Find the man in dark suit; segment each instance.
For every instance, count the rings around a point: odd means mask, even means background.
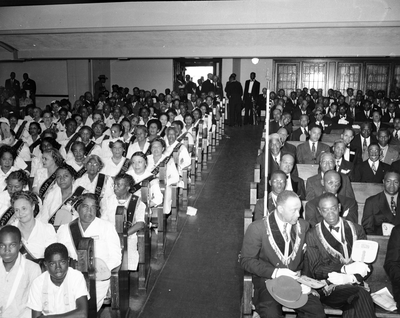
[[[370,121],[372,118],[372,109],[371,104],[367,99],[363,104],[361,109],[358,109],[355,116],[355,121],[359,122]]]
[[[227,112],[228,110],[228,122],[229,126],[234,126],[236,125],[241,126],[242,124],[241,114],[243,89],[241,83],[236,80],[236,74],[232,74],[229,78],[229,81],[225,88],[225,91],[229,100],[228,107]]]
[[[20,89],[20,82],[16,79],[15,78],[16,75],[15,72],[11,72],[10,75],[10,79],[7,79],[5,82],[5,89],[8,90],[13,91],[17,95]]]
[[[312,112],[308,105],[308,102],[305,100],[303,100],[301,105],[299,107],[295,107],[295,108],[292,113],[292,116],[293,120],[299,120],[302,115],[306,115],[310,116]]]
[[[309,137],[309,129],[310,131],[309,124],[309,116],[307,115],[301,115],[300,120],[300,127],[296,130],[291,133],[290,140],[293,141],[306,141]]]
[[[332,129],[342,129],[346,127],[350,127],[352,126],[354,121],[347,113],[347,107],[343,105],[339,107],[339,111],[338,115],[333,118],[332,119]]]
[[[321,181],[324,174],[325,173],[330,170],[335,170],[335,159],[333,154],[329,152],[321,154],[319,164],[319,170],[317,174],[309,178],[308,179],[306,185],[306,200],[309,201],[319,196],[323,193],[323,189],[321,185]],[[354,192],[352,188],[350,180],[348,176],[344,174],[340,174],[341,178],[341,185],[340,189],[338,193],[346,197],[355,198]]]
[[[336,164],[336,170],[340,173],[348,175],[351,180],[352,177],[352,173],[354,166],[352,163],[344,159],[343,157],[346,150],[347,149],[345,143],[342,139],[340,139],[335,141],[331,149],[331,151],[334,155]]]
[[[261,111],[266,111],[267,93],[267,88],[263,88],[262,90],[262,94],[259,94],[259,95],[256,102],[258,114],[259,118],[261,115]]]
[[[330,193],[334,194],[337,198],[339,202],[340,206],[340,216],[355,223],[358,223],[358,208],[356,200],[354,198],[350,198],[337,194],[340,188],[341,184],[341,177],[339,173],[333,170],[330,170],[325,173],[321,183],[324,188],[324,193]],[[307,202],[305,209],[305,220],[309,222],[313,227],[324,219],[318,210],[318,203],[322,195],[315,198]]]
[[[400,225],[393,227],[388,243],[386,257],[384,265],[384,268],[391,281],[393,294],[394,299],[397,305],[397,311],[400,312],[400,280],[399,282],[400,274]]]
[[[329,146],[319,141],[322,132],[320,127],[314,126],[310,131],[310,135],[309,140],[299,145],[297,148],[296,154],[297,162],[301,164],[315,164],[321,152],[329,152]]]
[[[396,172],[386,172],[383,182],[384,186],[384,191],[368,198],[365,203],[362,220],[362,225],[367,235],[382,235],[382,223],[388,223],[396,225],[400,224],[400,212],[399,189],[400,175]]]
[[[275,133],[280,129],[278,128],[283,127],[282,118],[282,114],[280,109],[276,109],[272,112],[272,117],[274,118],[270,120],[269,125],[269,134]]]
[[[286,174],[287,180],[286,186],[286,190],[294,191],[298,195],[301,200],[305,200],[306,197],[305,184],[304,180],[297,176],[297,167],[295,167],[295,158],[291,154],[287,153],[282,155],[282,158],[280,164],[280,169]]]
[[[354,240],[366,240],[367,238],[361,226],[356,223],[340,217],[340,205],[337,198],[332,193],[326,193],[321,196],[318,206],[318,210],[323,219],[307,233],[306,238],[307,250],[305,262],[307,266],[307,274],[312,278],[319,280],[328,280],[328,286],[318,290],[321,302],[331,307],[344,310],[343,316],[355,318],[371,318],[376,317],[374,304],[370,295],[363,285],[364,280],[368,278],[371,268],[366,264],[362,262],[355,262],[351,260],[352,249]],[[344,240],[346,244],[342,244]]]
[[[368,148],[369,159],[355,166],[354,173],[353,182],[377,183],[381,183],[384,177],[386,172],[390,171],[390,165],[387,164],[379,160],[381,152],[379,145],[373,142]]]
[[[376,135],[379,130],[382,129],[386,129],[390,127],[386,124],[382,122],[381,117],[382,117],[380,111],[376,110],[373,110],[372,121],[372,126],[371,124],[373,134]]]
[[[299,211],[301,207],[301,201],[294,192],[285,190],[277,196],[277,208],[265,219],[253,222],[248,228],[245,234],[241,251],[241,266],[253,275],[254,295],[254,303],[258,314],[262,317],[282,317],[282,305],[277,302],[271,295],[267,289],[265,284],[266,280],[276,278],[283,275],[289,276],[294,278],[298,277],[297,271],[301,271],[302,267],[305,250],[304,245],[305,239],[305,235],[310,225],[302,219],[299,219]],[[325,317],[324,310],[317,297],[309,293],[307,302],[305,305],[294,310],[302,317]],[[285,257],[285,249],[290,251],[290,257]]]
[[[285,154],[291,154],[295,159],[296,153],[296,147],[293,145],[286,142],[286,141],[288,137],[288,132],[286,128],[281,127],[277,132],[277,133],[280,137],[281,141],[283,145],[281,149],[282,153]]]
[[[358,155],[358,158],[356,158],[356,163],[361,162],[367,160],[369,156],[368,153],[368,146],[372,143],[376,143],[377,141],[375,137],[376,136],[371,135],[372,131],[371,122],[363,122],[361,125],[360,129],[360,133],[356,135],[350,144],[350,148],[354,148]]]
[[[272,173],[269,181],[270,189],[271,189],[268,195],[267,206],[267,210],[266,216],[273,212],[276,208],[276,203],[277,197],[281,192],[285,190],[287,181],[286,175],[282,170],[277,170]],[[264,216],[264,198],[260,198],[262,199],[257,200],[254,212],[254,221],[262,219]]]
[[[201,92],[206,94],[207,95],[210,93],[208,92],[214,91],[214,84],[212,82],[213,78],[213,74],[212,73],[208,73],[207,78],[208,76],[207,80],[202,83],[202,85]]]
[[[380,147],[381,151],[381,155],[380,160],[390,165],[400,159],[399,151],[392,145],[389,145],[390,135],[388,129],[382,128],[378,131],[377,135],[378,143]]]
[[[250,72],[250,79],[245,82],[244,95],[245,113],[244,124],[253,124],[253,101],[256,101],[258,97],[260,89],[260,84],[256,79],[255,81],[256,76],[256,72],[252,72],[251,74]]]
[[[354,138],[355,132],[354,134],[354,130],[350,127],[346,127],[341,135],[341,139],[344,141],[346,148],[343,157],[346,161],[351,162],[353,165],[356,164],[358,159],[361,158],[361,154],[358,153],[359,150],[357,148],[353,147],[351,143]]]

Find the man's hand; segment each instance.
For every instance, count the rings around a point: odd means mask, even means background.
[[[343,266],[343,269],[344,273],[349,274],[358,274],[362,276],[363,277],[365,277],[370,270],[369,266],[366,264],[362,262],[353,262],[353,263],[346,265]]]
[[[311,287],[308,286],[304,284],[300,284],[302,292],[302,294],[307,294],[311,293],[312,290]]]
[[[286,268],[279,268],[274,271],[272,278],[276,278],[282,276],[288,276],[293,278],[296,279],[299,277],[298,273]]]
[[[342,285],[351,284],[357,282],[357,281],[354,275],[349,274],[345,274],[334,272],[328,274],[328,280],[333,284],[338,285]]]

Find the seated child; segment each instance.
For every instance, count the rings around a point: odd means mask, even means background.
[[[53,243],[47,247],[44,254],[45,260],[45,264],[47,271],[40,275],[32,284],[29,294],[28,307],[32,309],[32,318],[62,314],[62,317],[87,317],[88,309],[88,301],[89,295],[84,277],[82,273],[69,267],[68,249],[62,244],[58,243]]]
[[[41,273],[39,265],[25,258],[19,251],[22,245],[21,238],[21,231],[15,226],[8,225],[0,229],[0,256],[2,261],[0,263],[0,317],[17,318],[31,318],[31,311],[26,305],[28,298],[30,285]]]

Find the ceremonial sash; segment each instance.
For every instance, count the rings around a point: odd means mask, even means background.
[[[137,191],[141,189],[142,182],[145,181],[149,181],[149,182],[155,179],[155,176],[153,175],[151,175],[146,178],[135,184],[130,191],[131,193],[135,193]]]
[[[118,174],[123,174],[127,172],[129,168],[130,164],[130,160],[127,158],[126,158],[122,167]]]
[[[85,157],[88,156],[93,149],[96,144],[94,141],[90,141],[86,147],[85,148],[85,154],[84,152]]]
[[[133,144],[136,138],[137,137],[133,135],[129,140],[129,141],[124,143],[124,150],[125,148],[123,155],[124,156],[126,156],[127,152],[128,154],[128,149],[131,144]]]
[[[139,197],[135,195],[132,195],[127,208],[127,220],[124,225],[124,231],[127,231],[133,224],[132,225],[134,215],[136,210],[137,203],[139,199]],[[116,211],[122,207],[120,206],[118,206]]]
[[[79,135],[78,133],[75,133],[71,138],[67,144],[66,143],[65,149],[67,153],[68,153],[73,143],[78,139]]]
[[[43,259],[38,259],[34,256],[33,255],[22,241],[22,245],[20,249],[20,253],[25,256],[25,258],[34,262],[38,264]]]
[[[18,156],[21,150],[24,143],[22,140],[18,140],[12,147],[16,153],[17,155]]]
[[[27,123],[27,121],[23,121],[21,125],[16,133],[15,138],[18,139],[20,138],[25,127]]]
[[[1,227],[10,223],[13,223],[9,221],[12,221],[16,218],[14,217],[13,217],[15,213],[14,209],[11,205],[11,207],[7,209],[5,213],[4,213],[0,219],[0,227]]]
[[[31,153],[32,153],[37,146],[41,143],[41,139],[39,138],[29,146],[29,149]]]
[[[84,166],[78,171],[76,171],[76,179],[80,178],[87,172],[85,166]]]
[[[99,197],[101,196],[101,193],[104,185],[105,179],[105,175],[100,173],[99,173],[97,182],[95,190],[95,194]]]
[[[151,155],[151,147],[150,145],[145,154],[147,156]]]
[[[53,225],[54,225],[55,218],[57,213],[64,205],[69,203],[71,206],[75,204],[75,203],[79,197],[83,192],[85,189],[81,186],[79,186],[69,198],[67,198],[53,214],[50,218],[48,222],[49,223]]]
[[[56,172],[54,172],[42,185],[40,188],[39,193],[39,197],[43,200],[46,193],[49,188],[56,178]]]

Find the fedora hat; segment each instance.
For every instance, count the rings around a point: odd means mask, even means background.
[[[104,75],[100,75],[99,74],[98,79],[107,79],[109,78]]]
[[[299,308],[303,306],[307,303],[308,299],[308,294],[302,294],[302,290],[300,284],[294,279],[290,277],[286,276],[281,276],[270,280],[266,280],[266,286],[269,292],[275,300],[284,306],[290,308],[294,309]]]

